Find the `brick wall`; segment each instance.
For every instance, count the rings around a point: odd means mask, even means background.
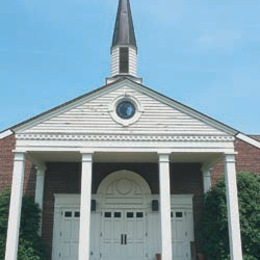
[[[4,190],[6,187],[11,185],[12,178],[13,164],[13,160],[14,156],[12,152],[15,146],[15,135],[11,135],[0,140],[0,191]]]
[[[235,151],[237,152],[236,159],[236,168],[237,172],[241,172],[245,171],[249,172],[253,172],[257,174],[260,174],[260,149],[257,148],[239,139],[236,139],[235,144]],[[221,162],[215,166],[213,167],[211,172],[212,180],[212,185],[215,185],[218,179],[222,176],[223,176],[224,170],[224,164],[225,163]]]
[[[0,139],[0,191],[4,191],[3,190],[8,187],[11,187],[12,179],[13,165],[14,155],[12,151],[15,149],[15,145],[16,141],[14,135],[10,135],[2,139]],[[26,161],[25,167],[24,188],[24,195],[30,196],[34,196],[35,192],[35,179],[36,181],[35,169],[32,164],[32,163],[27,160]]]

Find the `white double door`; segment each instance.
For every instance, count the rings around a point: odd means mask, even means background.
[[[162,242],[160,224],[161,220],[159,211],[151,211],[148,206],[137,209],[137,205],[128,201],[128,208],[114,209],[120,204],[114,204],[114,208],[100,207],[98,210],[91,213],[91,227],[90,234],[91,238],[90,253],[90,260],[154,260],[157,253],[161,253],[161,244]],[[78,260],[79,230],[80,209],[79,208],[79,196],[65,195],[56,195],[54,221],[53,252],[52,260]],[[194,241],[193,224],[192,195],[172,195],[172,208],[171,212],[173,260],[191,260],[190,245],[191,241]],[[158,198],[152,196],[149,201]]]
[[[130,210],[126,209],[124,210],[104,210],[102,213],[102,219],[101,242],[101,259],[108,260],[143,260],[147,259],[147,250],[146,246],[147,226],[146,215],[143,210]]]

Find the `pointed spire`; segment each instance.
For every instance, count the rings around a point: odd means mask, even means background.
[[[114,31],[112,44],[112,48],[115,46],[119,45],[123,45],[136,47],[136,41],[134,29],[131,12],[130,4],[129,0],[119,0],[119,4],[117,14]]]

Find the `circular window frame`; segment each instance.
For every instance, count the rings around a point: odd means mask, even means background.
[[[126,127],[133,124],[139,120],[143,112],[143,109],[141,103],[135,97],[127,95],[123,95],[119,96],[110,104],[109,109],[109,113],[112,119],[117,123],[121,125]],[[128,118],[123,118],[119,116],[117,111],[118,105],[125,101],[127,101],[131,103],[134,107],[135,111],[132,117]]]
[[[135,115],[136,111],[136,106],[133,104],[134,103],[128,100],[123,100],[117,104],[116,109],[117,115],[121,118],[125,120],[131,119]],[[127,113],[127,108],[126,111],[124,111],[126,107],[127,105],[130,109],[131,108],[130,114]],[[125,114],[123,113],[126,112]],[[122,110],[123,108],[123,112]]]

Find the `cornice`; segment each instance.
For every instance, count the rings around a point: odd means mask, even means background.
[[[234,142],[234,136],[208,135],[203,136],[189,135],[136,135],[116,134],[118,135],[112,134],[16,134],[17,140],[42,140],[65,141],[121,141],[150,142]]]

